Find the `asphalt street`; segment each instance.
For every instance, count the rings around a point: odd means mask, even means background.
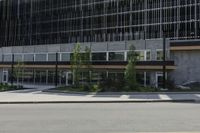
[[[200,104],[186,103],[126,103],[100,104],[88,104],[0,104],[0,133],[121,133],[144,132],[200,132]]]

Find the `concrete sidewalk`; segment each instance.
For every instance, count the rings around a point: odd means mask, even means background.
[[[4,104],[11,103],[9,104],[26,103],[102,103],[133,102],[200,102],[200,93],[98,93],[100,94],[90,93],[69,93],[43,92],[42,90],[38,89],[25,89],[27,90],[22,90],[5,92],[1,92],[0,95],[0,104]]]

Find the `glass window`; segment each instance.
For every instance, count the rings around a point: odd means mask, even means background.
[[[135,51],[136,57],[137,55],[137,60],[140,61],[144,61],[145,59],[145,52],[143,51]],[[130,53],[128,51],[127,56],[127,58],[130,59]]]
[[[9,55],[4,55],[3,57],[5,62],[11,62],[12,60],[12,55],[11,54]]]
[[[48,71],[48,84],[54,84],[55,80],[55,72],[53,71]]]
[[[163,88],[163,74],[161,73],[157,73],[156,76],[157,80],[156,78],[157,82],[157,87],[161,88],[162,86]]]
[[[92,72],[92,82],[99,82],[103,80],[103,78],[104,80],[106,76],[106,72]]]
[[[124,79],[124,73],[120,72],[109,72],[108,74],[108,78],[114,80],[120,80]]]
[[[15,62],[22,61],[22,55],[18,54],[16,55],[14,55],[14,60]]]
[[[48,55],[48,61],[56,61],[56,53],[51,53],[49,54]],[[58,55],[58,60],[59,58],[59,53]]]
[[[3,56],[4,55],[0,54],[0,59],[1,63],[3,60]]]
[[[29,62],[30,60],[30,62],[34,61],[34,54],[25,54],[24,56],[24,60],[25,62]]]
[[[150,61],[151,59],[151,52],[150,51],[146,51],[146,61]]]
[[[61,61],[70,61],[70,55],[72,54],[68,53],[62,53],[61,56]]]
[[[84,62],[86,55],[86,53],[80,53],[81,60],[83,60]]]
[[[36,54],[35,57],[35,61],[46,61],[46,56],[48,55],[44,54]]]
[[[28,83],[34,83],[34,70],[28,69],[24,70],[23,78],[24,76],[23,82]]]
[[[144,61],[145,59],[145,58],[144,54],[145,56],[144,51],[136,51],[137,55],[137,60],[140,61]]]
[[[81,76],[80,81],[82,82],[86,82],[87,81],[87,77],[89,73],[87,72],[81,72]]]
[[[92,53],[92,61],[106,61],[106,52],[102,53]]]
[[[112,61],[124,61],[124,52],[109,52],[109,60]]]
[[[157,50],[157,56],[156,57],[158,58],[155,58],[159,61],[162,61],[163,59],[163,51],[159,50],[158,52]]]
[[[92,75],[92,81],[95,82],[100,81],[101,80],[101,76],[100,73],[96,72],[93,72]]]
[[[47,72],[45,71],[40,70],[36,70],[35,73],[35,82],[41,84],[46,84],[47,78]]]
[[[146,72],[146,85],[150,85],[151,76],[149,72]]]
[[[138,72],[136,75],[137,83],[143,86],[144,84],[144,72]]]
[[[3,71],[3,82],[7,82],[8,80],[8,71]]]
[[[38,71],[35,71],[35,83],[40,83],[40,71],[36,70]]]

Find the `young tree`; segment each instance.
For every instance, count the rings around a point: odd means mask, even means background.
[[[92,70],[91,55],[91,49],[87,46],[86,45],[85,50],[83,62],[83,63],[85,67],[86,81],[90,86],[91,80],[91,74]]]
[[[73,75],[73,84],[76,86],[74,87],[79,87],[80,85],[80,81],[79,83],[80,79],[80,75],[81,73],[82,63],[80,49],[80,45],[81,44],[77,43],[73,51],[72,57],[71,58],[71,62],[70,60],[71,64],[71,68]]]
[[[14,68],[14,77],[15,77],[17,81],[17,85],[19,88],[19,78],[21,77],[22,79],[23,75],[24,63],[20,61],[17,61],[17,64]]]
[[[136,70],[135,68],[137,60],[137,53],[135,52],[135,48],[133,44],[132,46],[131,44],[130,49],[128,53],[128,63],[126,67],[125,74],[126,87],[128,87],[130,89],[137,89],[138,85],[137,86],[136,74]]]

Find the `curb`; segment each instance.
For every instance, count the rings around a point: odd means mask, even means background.
[[[87,104],[92,103],[200,103],[200,101],[192,99],[186,99],[184,100],[123,100],[125,101],[121,100],[105,101],[10,101],[0,102],[0,104],[66,104],[85,103]]]
[[[48,89],[50,90],[44,90],[41,92],[51,93],[55,93],[70,94],[85,95],[146,95],[161,94],[167,94],[165,95],[170,94],[175,94],[173,95],[180,94],[200,94],[200,92],[96,92],[98,93],[92,92],[77,92],[69,91],[67,92],[55,90]]]

